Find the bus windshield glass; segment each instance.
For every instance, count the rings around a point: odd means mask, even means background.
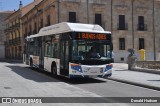
[[[112,53],[111,48],[111,42],[107,42],[104,40],[73,40],[73,45],[72,56],[72,60],[75,61],[91,60],[111,60],[112,55],[111,51]]]

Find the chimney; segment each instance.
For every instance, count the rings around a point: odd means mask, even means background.
[[[20,1],[19,8],[20,10],[22,7],[22,1]]]

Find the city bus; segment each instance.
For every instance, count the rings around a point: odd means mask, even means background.
[[[113,59],[111,58],[113,46],[111,36],[111,32],[107,31],[103,31],[105,30],[101,27],[102,26],[89,24],[75,23],[62,22],[62,23],[57,24],[42,28],[39,30],[38,34],[27,36],[25,39],[25,49],[24,62],[31,66],[29,67],[39,68],[52,73],[54,77],[55,76],[59,75],[60,76],[64,76],[70,78],[74,78],[85,77],[89,78],[102,77],[108,77],[112,75],[112,65]],[[94,46],[96,53],[98,56],[93,57],[88,55],[90,51]]]

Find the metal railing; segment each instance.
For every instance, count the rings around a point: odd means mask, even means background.
[[[137,24],[137,30],[140,31],[147,31],[147,24]]]
[[[128,30],[128,23],[126,23],[123,25],[121,26],[118,22],[117,26],[117,30]]]

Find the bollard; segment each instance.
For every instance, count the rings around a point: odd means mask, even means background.
[[[140,57],[140,61],[144,61],[145,59],[145,51],[146,50],[143,49],[139,50]]]

